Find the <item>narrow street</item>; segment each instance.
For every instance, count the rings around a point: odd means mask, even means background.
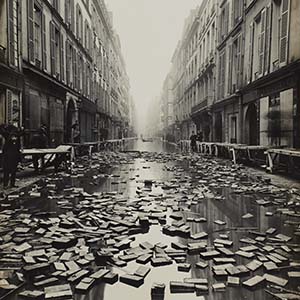
[[[230,161],[216,160],[197,155],[181,154],[159,142],[145,143],[139,141],[126,153],[101,152],[94,154],[91,160],[84,157],[77,161],[72,175],[66,174],[42,179],[38,183],[15,195],[9,195],[7,203],[1,202],[1,270],[1,287],[7,282],[6,288],[0,290],[2,296],[19,286],[7,299],[19,299],[20,294],[29,298],[64,299],[184,299],[275,299],[269,294],[291,294],[289,290],[295,291],[292,298],[285,295],[276,297],[283,299],[299,299],[299,228],[300,220],[299,207],[300,191],[272,185],[266,177],[256,176],[243,167],[233,167]],[[151,289],[155,283],[165,285],[165,289],[158,285],[151,298]],[[140,266],[147,267],[141,269],[142,276],[132,276]],[[36,291],[31,296],[25,291]],[[98,275],[101,269],[108,271]]]

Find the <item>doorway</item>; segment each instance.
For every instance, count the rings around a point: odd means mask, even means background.
[[[249,104],[246,114],[246,143],[249,145],[258,145],[258,120],[257,107],[255,103],[250,103],[252,104]]]

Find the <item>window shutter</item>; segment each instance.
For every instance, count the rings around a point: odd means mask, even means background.
[[[12,121],[12,93],[11,91],[7,89],[6,106],[6,113],[7,123],[11,123]]]
[[[236,2],[238,1],[234,0],[232,3],[231,14],[231,23],[233,28],[235,24],[236,13],[237,9],[236,8],[237,4]]]
[[[88,44],[88,46],[89,49],[88,50],[90,55],[92,56],[93,41],[92,40],[92,30],[93,29],[89,28]]]
[[[75,30],[75,26],[74,13],[74,0],[70,0],[70,14],[71,16],[70,21],[71,25],[71,29],[74,33]]]
[[[84,29],[83,44],[84,46],[87,50],[87,42],[88,38],[87,40],[88,35],[88,31],[87,20],[85,20],[84,25]]]
[[[65,80],[64,75],[65,66],[64,65],[64,42],[63,35],[64,34],[60,33],[60,77],[61,81],[64,81]]]
[[[223,56],[222,71],[222,95],[224,98],[225,94],[225,76],[226,60],[226,53],[224,50]]]
[[[13,8],[14,1],[10,0],[12,1],[7,1],[8,9],[8,23],[9,41],[9,63],[10,65],[15,66],[15,37],[14,18],[14,6]]]
[[[282,0],[281,15],[281,19],[280,38],[279,52],[280,51],[279,57],[279,61],[281,65],[286,64],[287,60],[288,44],[288,39],[289,19],[289,0]]]
[[[222,96],[222,65],[223,55],[224,54],[220,53],[219,62],[218,83],[219,88],[218,93],[219,98],[223,97]]]
[[[51,74],[54,75],[56,74],[56,70],[55,53],[55,27],[52,21],[50,21],[50,48],[51,66]]]
[[[223,33],[222,26],[222,14],[221,12],[218,18],[218,22],[220,30],[216,31],[218,32],[218,42],[221,43],[222,39],[222,31]],[[200,61],[201,59],[201,51],[200,53]]]
[[[75,89],[78,89],[78,85],[77,84],[78,82],[77,79],[78,81],[77,76],[78,76],[77,73],[77,54],[75,48],[73,48],[73,76],[74,74],[73,84]]]
[[[29,61],[34,63],[34,23],[33,16],[34,4],[33,0],[28,0],[27,4],[28,12],[28,55]]]
[[[82,75],[82,94],[85,95],[86,95],[86,75],[87,77],[86,72],[86,64],[82,58],[82,71],[81,69]]]
[[[46,23],[45,14],[43,14],[42,17],[42,59],[43,69],[46,70],[47,68],[47,47],[46,30]]]
[[[70,48],[68,40],[67,39],[65,43],[66,51],[66,81],[67,85],[70,85],[70,63],[72,63],[70,57]]]
[[[232,70],[233,54],[233,46],[231,43],[229,46],[229,61],[232,63],[229,63],[228,70],[228,89],[229,95],[232,91]]]
[[[227,3],[225,7],[225,35],[227,35],[229,31],[229,3]]]
[[[86,96],[89,97],[89,92],[90,76],[90,69],[88,64],[86,64]]]
[[[265,41],[265,45],[264,70],[264,74],[265,74],[269,73],[270,61],[270,52],[271,46],[270,48],[271,42],[271,30],[272,14],[271,5],[268,5],[266,9],[266,18]]]
[[[79,53],[77,53],[77,86],[78,91],[81,91],[81,80],[80,80],[81,78],[80,73],[82,70],[81,71],[82,65]]]
[[[65,0],[65,23],[70,25],[69,14],[70,16],[70,0]]]
[[[248,85],[252,80],[252,72],[253,54],[253,46],[254,30],[254,26],[253,21],[250,25],[249,34],[250,34],[249,41],[249,50],[248,55],[249,53],[248,62],[248,68],[247,81]]]
[[[77,2],[76,7],[76,35],[78,39],[79,37],[79,5]]]
[[[236,88],[239,89],[240,89],[241,85],[242,73],[242,62],[243,64],[242,57],[243,59],[242,52],[242,48],[243,38],[242,34],[238,37],[237,54],[237,75],[236,73],[237,79],[237,84]]]
[[[259,68],[258,72],[261,76],[263,73],[264,63],[265,45],[265,38],[266,20],[266,9],[263,9],[261,13],[261,31],[259,35],[259,41],[258,45],[259,53]]]

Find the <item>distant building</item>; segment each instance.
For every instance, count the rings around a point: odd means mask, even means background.
[[[175,140],[174,129],[174,108],[173,97],[174,99],[173,92],[173,79],[170,74],[168,74],[164,82],[161,97],[162,119],[163,135],[164,139],[168,140],[173,142]]]
[[[208,1],[203,1],[198,13],[199,13],[197,50],[198,62],[196,69],[196,96],[192,104],[191,112],[191,116],[197,128],[197,131],[202,133],[203,139],[205,141],[211,141],[213,137],[213,117],[212,106],[215,102],[216,98],[216,35],[217,21],[216,16],[217,6],[216,1],[212,0]]]

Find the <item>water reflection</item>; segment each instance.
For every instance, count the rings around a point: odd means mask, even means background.
[[[117,166],[104,166],[100,164],[91,163],[91,169],[84,177],[80,174],[75,176],[62,176],[56,179],[61,190],[69,186],[82,187],[90,194],[95,193],[116,192],[121,198],[128,199],[129,203],[138,199],[152,200],[144,202],[150,210],[158,204],[163,207],[168,207],[167,225],[175,221],[169,216],[172,208],[178,205],[183,211],[184,221],[188,218],[205,218],[207,222],[185,222],[190,226],[192,234],[203,232],[208,232],[208,247],[213,247],[215,238],[220,238],[220,234],[226,234],[233,243],[232,252],[245,245],[240,240],[248,235],[248,231],[264,232],[271,227],[276,228],[278,232],[288,235],[293,234],[293,227],[283,225],[288,218],[281,214],[276,214],[276,206],[258,206],[256,200],[267,199],[268,195],[253,193],[235,193],[233,188],[224,182],[210,180],[210,184],[215,183],[209,191],[205,182],[208,178],[206,174],[197,172],[189,169],[191,167],[189,159],[182,158],[181,161],[174,161],[172,156],[161,158],[158,153],[154,160],[152,155],[124,160],[124,164]],[[75,294],[75,300],[82,300],[141,299],[146,300],[151,299],[150,291],[153,283],[158,282],[167,284],[165,300],[197,299],[197,294],[171,294],[168,287],[170,281],[181,281],[185,278],[207,278],[210,289],[209,294],[205,295],[205,299],[217,300],[250,299],[260,300],[269,299],[264,290],[250,291],[240,287],[227,287],[224,292],[216,292],[211,289],[212,284],[219,282],[224,282],[224,280],[213,276],[211,270],[214,264],[212,259],[207,261],[209,267],[202,269],[196,268],[195,264],[201,260],[199,254],[187,255],[186,261],[192,265],[191,272],[177,272],[177,264],[161,267],[153,267],[140,288],[134,288],[119,282],[113,285],[101,283],[92,288],[86,295]],[[36,201],[30,200],[27,205],[28,210],[33,212],[37,211],[52,212],[59,214],[70,210],[75,207],[80,208],[79,198],[75,196],[52,197],[50,192],[47,197]],[[155,244],[160,242],[169,245],[173,242],[179,242],[186,245],[196,241],[182,237],[171,236],[163,234],[160,225],[152,225],[148,233],[136,235],[131,247],[135,247],[145,241]],[[161,142],[149,143],[137,141],[131,150],[148,151],[152,152],[177,151],[174,147]],[[112,270],[120,275],[134,272],[140,265],[133,261],[128,263],[126,267],[121,269],[112,267]],[[155,183],[151,187],[151,194],[158,197],[152,197],[145,192],[143,198],[136,193],[140,190],[143,196],[144,180],[151,180]],[[235,255],[236,265],[245,265],[251,260]],[[188,193],[191,189],[191,184],[203,192],[192,198]],[[176,189],[162,190],[162,183],[167,183],[179,184]],[[71,200],[72,208],[67,200],[66,206],[62,205],[64,199]],[[216,220],[224,221],[224,225],[215,224]],[[272,217],[266,216],[267,211],[274,213]],[[249,213],[251,217],[242,217]],[[126,209],[123,213],[126,220]],[[173,179],[179,179],[180,184]],[[198,199],[193,203],[193,198]],[[182,202],[177,201],[184,198]]]

